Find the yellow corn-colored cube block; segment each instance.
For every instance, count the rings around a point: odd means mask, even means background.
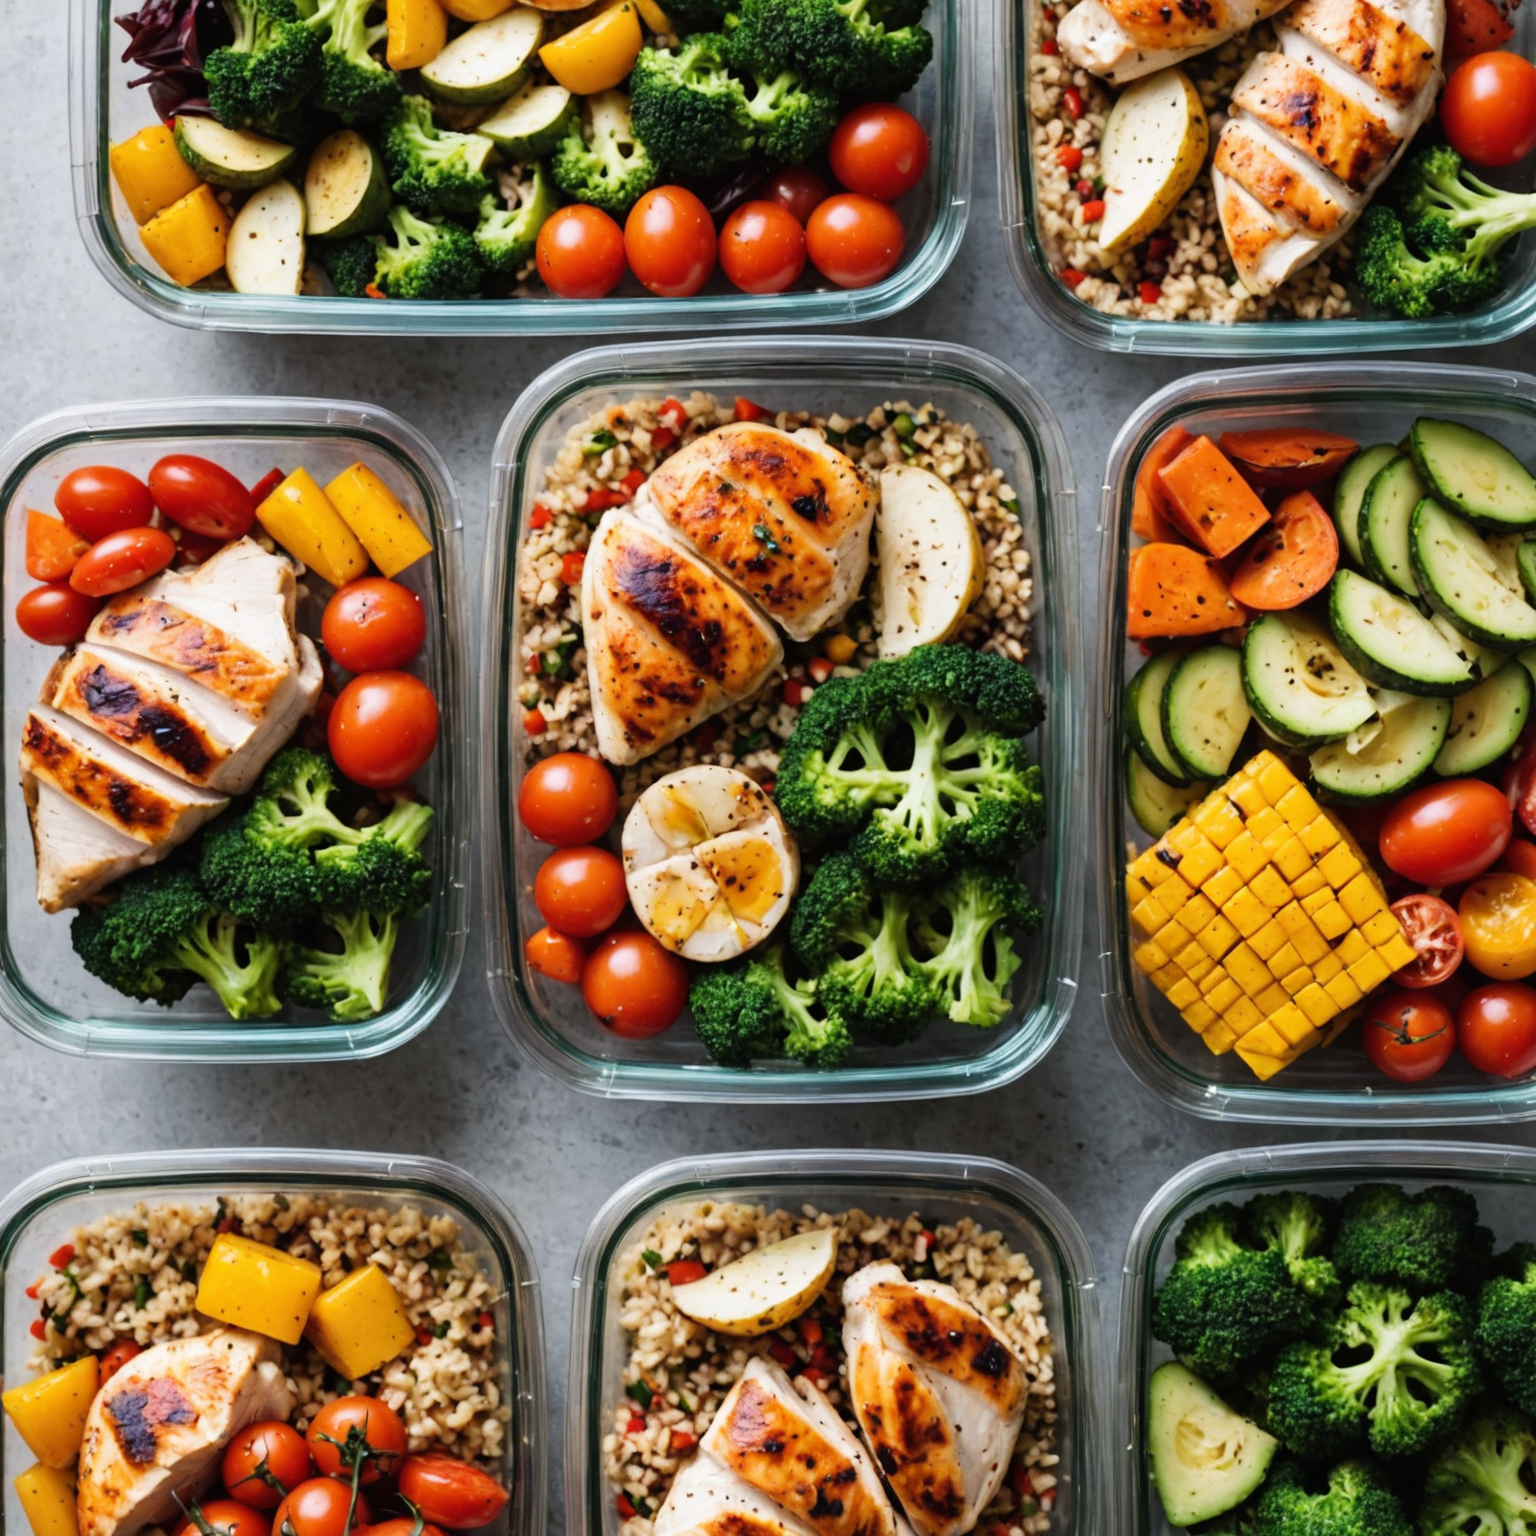
[[[195,1307],[207,1316],[293,1345],[299,1343],[321,1287],[321,1269],[311,1262],[237,1234],[225,1233],[217,1237],[209,1254],[199,1285]]]
[[[1287,832],[1286,823],[1278,812],[1272,806],[1267,806],[1251,815],[1246,827],[1247,833],[1269,852],[1275,846],[1280,846],[1276,834]]]
[[[1163,840],[1167,847],[1181,860],[1187,853],[1208,842],[1193,821],[1187,818],[1178,822],[1165,836]]]
[[[1227,905],[1223,913],[1245,937],[1253,935],[1270,921],[1271,912],[1246,889]]]
[[[1300,965],[1280,979],[1280,987],[1293,999],[1304,988],[1312,983],[1314,978],[1311,969],[1305,965]]]
[[[1388,978],[1392,968],[1376,952],[1371,951],[1349,968],[1348,974],[1362,992],[1368,994]]]
[[[1213,959],[1219,959],[1229,951],[1241,936],[1234,925],[1218,912],[1207,925],[1198,931],[1196,937]]]
[[[1291,899],[1290,887],[1278,869],[1272,865],[1259,871],[1247,889],[1271,912],[1277,911]]]
[[[1310,854],[1297,836],[1293,832],[1273,851],[1272,858],[1277,871],[1288,882],[1293,882],[1314,865]]]
[[[1268,855],[1258,842],[1246,831],[1229,845],[1225,852],[1228,860],[1245,881],[1251,881],[1268,862]]]
[[[1165,994],[1169,1002],[1176,1008],[1181,1010],[1200,1000],[1201,995],[1195,983],[1186,976],[1182,976],[1168,987]]]
[[[1220,908],[1224,908],[1228,902],[1244,889],[1242,878],[1229,865],[1225,865],[1214,873],[1202,886],[1202,893]]]
[[[1309,920],[1297,902],[1292,902],[1280,910],[1276,915],[1276,920],[1288,938],[1293,938],[1296,932],[1309,925]]]
[[[1187,928],[1177,921],[1170,921],[1154,935],[1156,941],[1165,952],[1171,955],[1179,953],[1194,937]]]
[[[1313,917],[1326,906],[1335,904],[1335,893],[1330,889],[1325,887],[1300,898],[1300,904],[1302,909],[1309,917]]]
[[[1205,1002],[1220,1014],[1225,1015],[1227,1011],[1243,994],[1237,983],[1228,976],[1222,980],[1220,984],[1205,995]]]
[[[70,1467],[77,1458],[84,1435],[87,1414],[99,1386],[97,1357],[88,1353],[55,1370],[5,1391],[0,1404],[30,1451],[44,1467],[61,1470]]]
[[[1292,1047],[1279,1055],[1272,1055],[1255,1051],[1242,1042],[1238,1047],[1238,1053],[1240,1057],[1260,1081],[1268,1081],[1286,1067],[1291,1065],[1317,1043],[1314,1031],[1314,1039]]]
[[[158,212],[140,227],[140,237],[147,251],[175,283],[188,287],[218,272],[225,264],[231,219],[211,187],[203,184]]]
[[[1350,975],[1346,972],[1342,972],[1322,984],[1324,990],[1333,1001],[1337,1008],[1342,1010],[1351,1007],[1362,999],[1363,994]]]
[[[1201,1000],[1182,1011],[1182,1017],[1188,1026],[1197,1034],[1202,1034],[1217,1018],[1216,1012]]]
[[[1277,807],[1283,797],[1298,787],[1296,776],[1272,752],[1265,752],[1256,760],[1257,778],[1269,805]]]
[[[1264,1016],[1254,1001],[1248,997],[1242,997],[1232,1004],[1225,1015],[1225,1023],[1237,1033],[1240,1039],[1252,1029],[1262,1023]]]
[[[1298,833],[1311,824],[1318,817],[1318,807],[1312,795],[1297,782],[1276,801],[1276,809],[1289,826]]]
[[[1284,988],[1272,980],[1254,999],[1264,1017],[1268,1018],[1288,1004],[1290,999]]]
[[[112,146],[109,151],[109,162],[113,176],[137,224],[142,225],[160,211],[193,192],[201,185],[201,178],[187,164],[176,147],[173,129],[167,124],[157,124],[141,130],[131,137]]]
[[[1229,974],[1249,996],[1256,996],[1271,980],[1270,972],[1258,955],[1245,943],[1239,943],[1225,958],[1223,963]]]
[[[1231,803],[1222,795],[1212,795],[1202,802],[1191,818],[1208,839],[1219,849],[1224,849],[1243,829],[1244,823]]]
[[[1202,996],[1208,999],[1210,994],[1231,979],[1223,966],[1218,964],[1213,966],[1211,971],[1197,983]]]
[[[1167,965],[1173,957],[1168,956],[1153,939],[1149,939],[1133,951],[1133,962],[1144,972],[1150,974]]]
[[[1344,935],[1339,941],[1335,949],[1336,954],[1345,967],[1352,966],[1370,952],[1371,947],[1358,930],[1352,930]]]
[[[1292,936],[1292,940],[1303,962],[1310,966],[1315,964],[1329,952],[1330,947],[1314,925],[1308,919],[1307,926]]]
[[[1155,896],[1148,896],[1134,906],[1131,910],[1132,921],[1142,932],[1153,935],[1163,928],[1173,917]]]
[[[1295,1003],[1306,1015],[1314,1028],[1319,1028],[1334,1016],[1337,1009],[1332,999],[1323,987],[1314,982],[1300,990],[1295,996]]]
[[[1173,963],[1177,964],[1191,980],[1198,981],[1210,972],[1215,964],[1198,943],[1192,941],[1171,958]]]
[[[1250,777],[1238,783],[1229,783],[1225,791],[1226,796],[1240,811],[1245,819],[1263,809],[1268,803],[1261,788],[1255,780]]]
[[[1304,1011],[1293,1000],[1268,1021],[1287,1046],[1295,1046],[1307,1040],[1315,1030]]]
[[[1343,963],[1335,952],[1330,951],[1312,966],[1317,981],[1322,984],[1343,973],[1344,967]]]
[[[1303,843],[1317,860],[1341,842],[1338,829],[1328,817],[1317,812],[1314,806],[1314,818],[1299,830],[1299,835]]]
[[[1361,867],[1358,859],[1343,843],[1338,843],[1318,859],[1318,868],[1335,890],[1341,889],[1361,873]]]
[[[1132,870],[1128,868],[1125,877],[1125,886],[1127,905],[1132,907],[1138,902],[1153,893],[1153,888],[1144,880]]]
[[[1291,882],[1293,893],[1298,900],[1316,891],[1327,887],[1327,881],[1323,874],[1314,864]]]
[[[17,1476],[13,1483],[18,1499],[34,1536],[78,1536],[76,1482],[69,1472],[38,1463]]]
[[[360,461],[346,468],[325,487],[327,497],[384,576],[391,578],[430,553],[433,545],[387,484],[371,469]]]
[[[1275,919],[1271,918],[1265,925],[1248,939],[1250,946],[1266,962],[1270,961],[1275,953],[1287,942],[1284,931]]]
[[[1383,910],[1381,896],[1367,876],[1361,871],[1338,891],[1338,901],[1354,925],[1361,926]]]
[[[258,522],[275,541],[332,586],[339,587],[365,574],[370,563],[366,550],[325,493],[304,468],[298,468],[276,487],[255,511]]]
[[[1396,916],[1389,911],[1378,909],[1358,924],[1363,937],[1372,947],[1379,948],[1393,938],[1402,936],[1401,926]]]
[[[1279,1028],[1277,1020],[1271,1019],[1265,1021],[1238,1039],[1245,1052],[1255,1051],[1261,1054],[1282,1055],[1291,1045]]]
[[[1380,957],[1395,971],[1411,963],[1417,957],[1413,946],[1405,937],[1395,936],[1377,950]]]
[[[1269,969],[1276,978],[1282,978],[1303,964],[1300,953],[1288,939],[1268,960]]]
[[[1159,850],[1155,847],[1146,851],[1129,865],[1128,874],[1154,890],[1174,874],[1173,869],[1157,855]]]
[[[1238,1039],[1237,1032],[1222,1020],[1219,1019],[1200,1034],[1201,1041],[1213,1055],[1221,1055],[1231,1051]]]
[[[1217,913],[1218,909],[1215,903],[1197,891],[1176,913],[1170,913],[1170,916],[1177,916],[1181,923],[1192,930],[1197,930],[1205,926]]]
[[[329,1366],[350,1381],[361,1379],[393,1359],[414,1340],[414,1330],[402,1301],[388,1277],[377,1264],[368,1263],[355,1270],[337,1285],[321,1293],[311,1309],[305,1335]]]
[[[1180,862],[1179,873],[1184,880],[1196,887],[1202,886],[1224,863],[1224,854],[1202,835],[1196,845],[1184,852]]]
[[[1339,938],[1352,927],[1351,920],[1340,902],[1334,901],[1327,904],[1313,914],[1313,919],[1320,933],[1330,942]]]
[[[1151,979],[1156,987],[1166,995],[1172,987],[1185,978],[1183,972],[1171,962],[1151,975]]]

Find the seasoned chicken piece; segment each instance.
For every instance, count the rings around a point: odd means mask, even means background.
[[[583,570],[582,613],[594,721],[599,751],[606,760],[621,766],[641,760],[727,706],[757,693],[783,658],[782,644],[772,627],[743,594],[675,540],[623,510],[606,513],[591,543]]]
[[[180,1520],[177,1496],[185,1503],[202,1493],[215,1478],[224,1446],[240,1429],[260,1420],[287,1418],[296,1400],[283,1374],[277,1342],[233,1328],[162,1342],[145,1350],[105,1382],[89,1409],[79,1461],[77,1513],[80,1536],[132,1536],[148,1527]]]
[[[791,435],[769,425],[730,423],[698,439],[665,462],[643,486],[634,506],[639,515],[677,532],[718,571],[736,581],[794,639],[805,640],[837,621],[853,601],[866,575],[876,496],[851,459],[809,428]]]
[[[1058,27],[1057,40],[1062,53],[1072,64],[1117,83],[1125,83],[1208,50],[1284,8],[1290,0],[1080,0]]]
[[[844,1338],[851,1396],[857,1419],[888,1481],[919,1536],[961,1536],[972,1529],[1002,1482],[1021,1428],[1028,1388],[1021,1361],[995,1326],[949,1286],[931,1281],[909,1282],[895,1264],[877,1262],[858,1271],[843,1284]]]

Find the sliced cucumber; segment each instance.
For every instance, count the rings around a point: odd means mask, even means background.
[[[392,200],[382,157],[360,133],[345,128],[324,138],[311,155],[304,187],[308,232],[311,236],[338,239],[375,232],[382,225]]]
[[[1358,569],[1364,564],[1360,540],[1360,511],[1369,485],[1379,471],[1398,456],[1398,449],[1388,443],[1365,448],[1349,462],[1341,473],[1336,484],[1333,506],[1333,515],[1341,546],[1349,563]]]
[[[1411,522],[1411,550],[1415,573],[1424,595],[1432,607],[1469,638],[1494,648],[1517,649],[1536,642],[1536,609],[1510,588],[1493,552],[1469,522],[1445,510],[1437,501],[1426,497],[1415,510]]]
[[[1127,686],[1124,703],[1124,725],[1132,745],[1155,774],[1170,785],[1183,786],[1189,782],[1189,775],[1165,738],[1162,721],[1162,697],[1169,675],[1185,652],[1179,648],[1170,648],[1152,657]]]
[[[1449,728],[1444,745],[1434,763],[1435,773],[1449,778],[1475,774],[1495,762],[1515,745],[1532,711],[1533,685],[1529,671],[1517,660],[1512,660],[1500,671],[1454,701]]]
[[[297,189],[285,179],[257,191],[241,209],[230,228],[225,266],[232,287],[238,292],[293,296],[300,292],[305,269],[305,201]]]
[[[1427,493],[1410,456],[1396,456],[1375,475],[1366,490],[1360,511],[1359,538],[1363,562],[1369,575],[1413,598],[1420,595],[1411,564],[1409,544],[1409,525],[1414,509]]]
[[[299,148],[243,129],[230,129],[209,116],[178,116],[173,134],[177,149],[189,168],[211,184],[235,190],[253,190],[268,184],[284,174],[298,157]]]
[[[1377,686],[1420,695],[1446,696],[1461,692],[1475,681],[1470,663],[1413,604],[1399,594],[1352,571],[1340,570],[1335,576],[1329,591],[1329,621],[1340,650],[1363,676]]]
[[[1138,824],[1150,836],[1161,837],[1209,792],[1209,786],[1198,781],[1182,787],[1169,785],[1156,774],[1134,748],[1128,748],[1126,754],[1126,790],[1128,803]]]
[[[1423,479],[1438,499],[1480,527],[1495,531],[1536,527],[1536,480],[1513,453],[1487,435],[1463,424],[1420,418],[1411,427],[1410,440],[1414,460]]]
[[[542,13],[528,6],[517,5],[499,15],[473,25],[449,43],[419,71],[422,82],[431,95],[447,103],[473,106],[506,101],[523,83],[544,34]]]
[[[561,86],[528,81],[491,116],[480,123],[476,131],[492,139],[506,156],[515,163],[542,159],[564,138],[577,112],[577,100],[570,91]]]
[[[1463,635],[1439,613],[1431,613],[1430,623],[1458,655],[1466,661],[1470,669],[1470,686],[1491,676],[1501,668],[1509,658],[1508,650],[1496,650],[1482,645]]]
[[[1195,778],[1211,780],[1225,778],[1252,717],[1243,692],[1241,653],[1229,646],[1213,644],[1192,651],[1176,663],[1163,690],[1161,706],[1164,737],[1173,752]]]
[[[1376,801],[1399,795],[1430,771],[1445,743],[1453,708],[1450,700],[1382,690],[1376,697],[1378,716],[1341,741],[1320,748],[1310,756],[1311,778],[1320,788],[1341,799],[1360,802]]]
[[[1370,719],[1376,710],[1365,682],[1323,626],[1299,612],[1267,613],[1250,626],[1243,647],[1243,684],[1254,716],[1271,736],[1288,746],[1307,748],[1342,739]]]
[[[1485,540],[1493,553],[1501,574],[1508,586],[1520,592],[1529,600],[1536,603],[1536,537],[1523,533],[1488,535]]]

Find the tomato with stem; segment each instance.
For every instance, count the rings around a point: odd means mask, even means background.
[[[350,1483],[323,1476],[309,1479],[296,1487],[279,1503],[270,1528],[273,1535],[287,1531],[293,1536],[344,1536],[371,1523],[371,1515],[366,1498],[355,1494]]]
[[[486,1473],[464,1461],[441,1453],[408,1456],[400,1466],[398,1482],[400,1494],[427,1519],[454,1531],[476,1529],[492,1522],[508,1502],[509,1492]]]
[[[311,1476],[311,1460],[304,1436],[284,1421],[268,1420],[252,1424],[238,1432],[225,1448],[221,1469],[224,1486],[231,1497],[258,1509],[275,1509],[285,1496]]]
[[[407,1439],[404,1425],[398,1413],[380,1398],[357,1395],[339,1398],[325,1405],[310,1423],[306,1436],[308,1450],[317,1471],[326,1476],[345,1478],[356,1476],[360,1484],[369,1486],[393,1471],[406,1451]]]
[[[1456,1026],[1451,1010],[1439,999],[1428,993],[1401,989],[1378,994],[1369,1003],[1361,1020],[1362,1040],[1367,1056],[1382,1073],[1400,1082],[1419,1082],[1433,1076],[1443,1067],[1455,1048]]]
[[[270,1536],[270,1527],[266,1516],[249,1505],[229,1498],[204,1502],[193,1500],[185,1506],[186,1518],[175,1528],[175,1536]]]
[[[1395,973],[1393,980],[1400,986],[1419,989],[1432,987],[1448,979],[1460,965],[1464,952],[1464,943],[1458,914],[1446,901],[1428,893],[1414,893],[1391,904],[1391,908],[1416,952],[1415,960]]]

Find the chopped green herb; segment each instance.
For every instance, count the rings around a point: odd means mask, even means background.
[[[68,1319],[69,1313],[82,1293],[76,1276],[72,1267],[59,1272],[62,1278],[69,1282],[70,1294],[49,1316],[54,1323],[62,1327]]]
[[[780,544],[773,538],[769,529],[762,523],[753,524],[752,531],[755,539],[763,545],[769,554],[780,554]]]
[[[351,1381],[339,1372],[332,1369],[326,1372],[326,1380],[329,1391],[344,1394],[349,1393],[352,1385]]]
[[[131,1237],[135,1247],[144,1248],[148,1246],[148,1234],[146,1229],[132,1229]]]
[[[451,1273],[454,1268],[454,1262],[452,1257],[446,1250],[439,1248],[431,1251],[427,1257],[426,1262],[430,1270],[437,1274],[444,1274]]]
[[[641,1257],[646,1266],[654,1271],[662,1264],[662,1256],[656,1251],[647,1249],[642,1252]]]
[[[290,1208],[290,1203],[287,1197],[280,1193],[273,1195],[273,1202],[275,1209],[282,1212],[287,1212]]]
[[[678,1405],[686,1412],[690,1414],[696,1412],[696,1406],[686,1393],[678,1391]]]
[[[909,439],[915,434],[916,424],[911,416],[906,413],[901,413],[894,418],[890,425],[899,439]]]
[[[844,435],[845,443],[856,448],[860,448],[866,445],[876,434],[875,430],[865,422],[859,422],[852,425]]]
[[[1000,504],[1016,518],[1020,515],[1020,502],[1015,498],[1001,500]]]
[[[589,455],[599,455],[616,446],[619,441],[612,432],[604,428],[596,431],[587,439],[584,445],[584,452]]]
[[[151,1298],[153,1294],[148,1278],[140,1276],[136,1284],[134,1303],[136,1309],[142,1310]]]
[[[442,1320],[431,1330],[434,1338],[441,1339],[447,1337],[451,1326],[447,1320]]]
[[[575,636],[564,636],[556,645],[541,655],[541,668],[544,674],[564,680],[570,680],[574,675],[572,658],[580,640]]]
[[[734,744],[734,755],[740,757],[759,749],[767,741],[767,733],[763,730],[759,730],[748,735],[738,735]]]
[[[644,1408],[648,1409],[651,1405],[655,1395],[652,1390],[642,1379],[628,1386],[625,1390],[627,1396]]]
[[[648,1501],[642,1498],[636,1497],[631,1499],[631,1503],[637,1516],[648,1517],[651,1513],[651,1507]]]

